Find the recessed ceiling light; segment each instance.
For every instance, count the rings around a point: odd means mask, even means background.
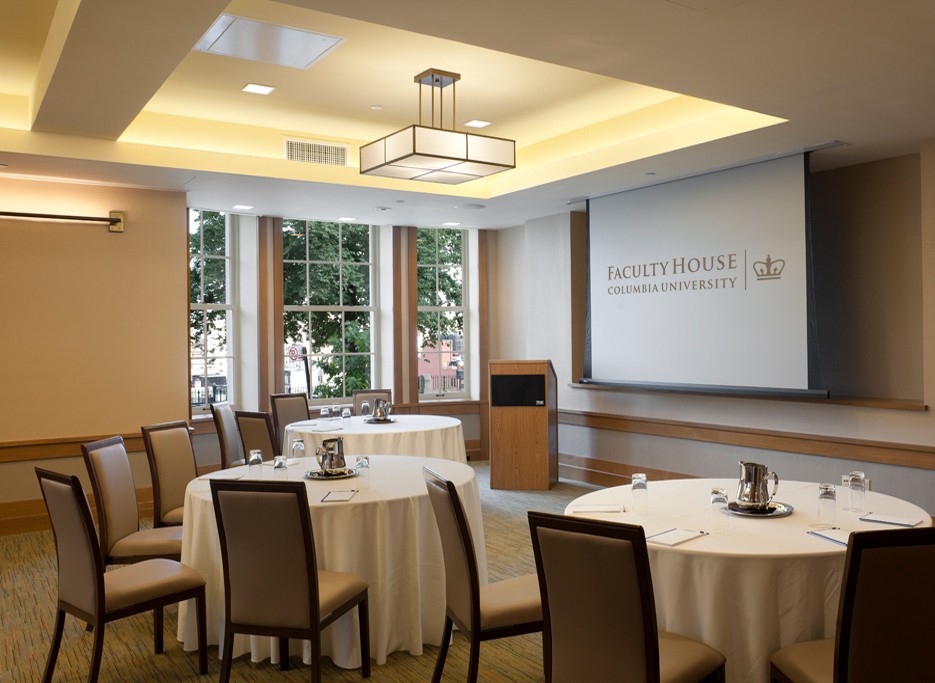
[[[484,128],[492,124],[488,121],[478,120],[472,120],[462,124],[466,127],[477,128]]]
[[[268,95],[274,91],[275,87],[251,83],[249,83],[242,88],[242,92],[263,95]]]
[[[338,222],[353,222],[357,220],[355,217],[349,217],[344,216],[337,218]]]
[[[373,111],[381,111],[383,110],[383,106],[378,104],[370,105],[370,109]]]
[[[237,204],[232,207],[232,210],[237,211],[246,211],[250,210],[254,208],[255,207],[251,205]]]
[[[463,223],[455,221],[454,221],[447,221],[442,224],[443,226],[448,227],[454,227],[459,226]]]

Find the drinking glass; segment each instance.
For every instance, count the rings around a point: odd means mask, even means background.
[[[370,404],[368,400],[361,401],[361,416],[368,417],[370,416],[371,412]]]
[[[262,451],[259,449],[250,449],[247,460],[249,476],[252,478],[257,478],[263,472],[261,467],[263,462]]]
[[[831,528],[835,526],[836,522],[836,488],[834,484],[828,483],[820,483],[818,486],[818,526],[821,528]]]
[[[343,420],[349,420],[351,416],[351,412],[350,408],[344,408],[341,413],[341,416]]]
[[[295,438],[292,442],[290,453],[291,458],[296,459],[305,457],[305,445],[303,440],[299,438]]]
[[[865,473],[862,471],[852,471],[847,475],[848,501],[848,506],[845,510],[856,512],[862,512],[864,509],[866,485]]]
[[[633,499],[634,513],[643,514],[648,511],[648,500],[647,477],[646,473],[633,473],[631,480],[631,492]]]
[[[322,419],[326,419],[330,418],[330,412],[328,407],[322,407],[320,410],[320,418]]]
[[[369,456],[356,456],[355,470],[357,471],[358,479],[358,488],[361,490],[369,489],[371,482],[371,468]]]
[[[331,406],[331,417],[336,420],[340,419],[342,412],[340,407],[337,403]]]
[[[729,517],[727,513],[728,498],[727,489],[719,487],[715,487],[710,489],[710,526],[712,531],[724,531],[728,529],[729,525]]]

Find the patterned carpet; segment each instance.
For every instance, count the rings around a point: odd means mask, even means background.
[[[56,598],[56,558],[51,532],[39,532],[0,537],[0,632],[4,643],[0,652],[0,681],[33,682],[41,679],[50,642]],[[489,462],[471,463],[477,474],[482,502],[490,581],[535,571],[526,516],[527,509],[561,512],[569,501],[594,488],[586,485],[561,482],[549,491],[492,491],[489,487]],[[209,674],[204,678],[197,675],[197,653],[185,653],[175,639],[177,607],[166,608],[165,653],[153,655],[151,612],[107,625],[100,681],[195,681],[217,680],[220,667],[217,646],[209,647]],[[487,642],[481,646],[480,681],[543,681],[540,634]],[[86,680],[93,637],[79,621],[68,616],[54,681],[81,681]],[[371,681],[378,683],[409,683],[415,681],[430,681],[438,647],[426,645],[424,655],[417,657],[404,652],[392,654],[385,665],[373,667]],[[246,655],[234,660],[232,681],[309,681],[309,667],[293,657],[291,671],[282,672],[267,661],[252,664]],[[456,635],[449,652],[443,681],[462,681],[466,679],[468,647],[466,639]],[[359,670],[341,670],[326,659],[321,663],[323,681],[361,681]]]

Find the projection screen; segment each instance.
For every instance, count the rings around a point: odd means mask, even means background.
[[[586,364],[586,380],[614,382],[808,390],[807,244],[805,183],[807,162],[801,154],[603,197],[589,201],[589,360]]]

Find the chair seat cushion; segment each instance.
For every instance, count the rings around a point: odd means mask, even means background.
[[[719,652],[699,641],[677,634],[666,632],[659,632],[660,682],[665,683],[694,683],[704,678],[715,671],[725,663],[725,657]]]
[[[153,557],[158,556],[170,556],[181,557],[182,529],[179,525],[170,527],[162,527],[137,531],[117,541],[108,552],[111,557],[118,558]]]
[[[368,588],[368,583],[357,575],[348,573],[320,570],[318,574],[320,614],[322,619],[339,607]]]
[[[120,567],[104,573],[105,611],[109,613],[129,606],[192,589],[206,584],[203,578],[196,570],[176,561],[165,559],[152,559]]]
[[[184,507],[180,506],[169,511],[162,516],[162,523],[168,525],[182,525],[183,519]]]
[[[542,621],[542,612],[538,578],[536,574],[526,575],[480,586],[479,602],[480,606],[480,629],[484,630]]]
[[[800,642],[781,649],[772,655],[770,659],[771,663],[790,679],[796,683],[818,683],[832,680],[834,669],[834,639],[828,639]]]

